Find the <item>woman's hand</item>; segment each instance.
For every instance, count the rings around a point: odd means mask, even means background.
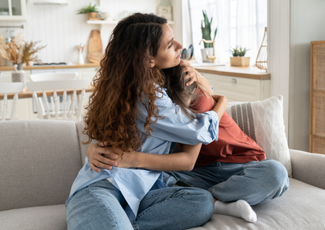
[[[97,172],[101,172],[101,168],[108,169],[112,169],[112,166],[116,166],[117,164],[117,160],[119,159],[119,155],[118,155],[111,151],[111,149],[104,146],[104,144],[100,142],[99,142],[95,144],[91,144],[88,148],[87,153],[87,155],[91,169]]]
[[[124,152],[116,147],[115,152],[113,152],[112,148],[106,147],[105,147],[103,143],[99,142],[99,143],[90,145],[87,152],[87,155],[91,169],[97,172],[101,172],[101,168],[106,169],[112,169],[112,166],[124,168],[136,167],[136,152],[132,151],[128,152]]]

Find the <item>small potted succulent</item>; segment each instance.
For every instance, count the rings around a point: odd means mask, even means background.
[[[97,20],[97,14],[100,18],[100,13],[98,9],[96,4],[95,3],[92,7],[91,2],[88,6],[80,9],[77,14],[87,14],[88,18],[88,20]]]
[[[250,62],[250,57],[244,57],[246,53],[248,50],[245,48],[240,47],[236,46],[235,48],[230,49],[230,53],[231,52],[233,57],[230,57],[230,65],[233,66],[244,67],[248,67]]]
[[[211,17],[210,21],[208,17],[206,11],[202,10],[204,20],[201,21],[201,25],[202,39],[207,40],[205,41],[213,41],[214,43],[217,33],[217,27],[214,31],[214,35],[213,40],[211,38],[211,31],[212,33],[211,26],[213,18]],[[203,62],[212,62],[211,60],[207,59],[207,56],[211,56],[214,55],[213,48],[214,50],[213,43],[205,43],[204,41],[204,49],[201,49],[202,58]]]

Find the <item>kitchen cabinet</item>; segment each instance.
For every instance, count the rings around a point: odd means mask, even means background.
[[[24,0],[1,0],[0,3],[0,21],[26,21],[26,1]]]
[[[209,82],[213,88],[215,94],[222,95],[226,96],[229,102],[234,101],[238,101],[245,102],[263,100],[270,97],[270,80],[258,79],[251,79],[242,77],[234,76],[229,76],[221,75],[217,74],[205,73],[199,71],[201,75],[205,77]]]

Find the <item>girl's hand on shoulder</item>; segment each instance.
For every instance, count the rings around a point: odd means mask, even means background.
[[[101,172],[101,169],[112,169],[112,166],[116,166],[118,164],[117,160],[119,159],[119,155],[113,152],[112,152],[110,148],[104,146],[103,142],[99,142],[95,144],[90,144],[87,151],[87,155],[91,169],[97,172]]]
[[[207,79],[203,76],[193,67],[187,62],[182,60],[180,64],[184,66],[184,72],[188,72],[188,73],[185,77],[185,82],[190,78],[189,82],[186,83],[186,86],[188,86],[194,83],[194,82],[198,82],[201,86],[202,87],[204,87],[205,91],[211,95],[214,94],[210,84]]]
[[[198,81],[198,74],[197,72],[188,62],[181,60],[180,65],[185,67],[184,68],[183,71],[187,73],[185,77],[185,82],[189,79],[190,79],[186,84],[186,86],[188,86]]]

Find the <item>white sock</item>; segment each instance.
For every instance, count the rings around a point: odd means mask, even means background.
[[[256,222],[257,220],[257,216],[253,209],[251,207],[246,201],[242,200],[238,200],[238,201],[231,203],[224,203],[220,201],[216,201],[214,207],[215,205],[215,212],[213,212],[217,214],[221,214],[242,218],[249,222]]]

